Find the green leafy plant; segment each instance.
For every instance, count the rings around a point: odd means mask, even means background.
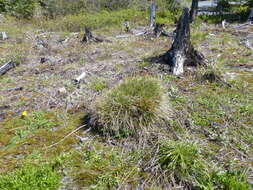
[[[90,190],[105,190],[114,189],[125,183],[131,183],[131,179],[132,180],[138,179],[138,171],[132,159],[130,154],[127,158],[121,155],[123,153],[119,153],[117,149],[112,149],[101,144],[97,143],[92,143],[89,148],[83,147],[82,152],[77,152],[72,155],[73,156],[72,160],[75,167],[73,167],[72,174],[80,186]],[[80,163],[80,158],[82,160]]]
[[[53,170],[51,166],[47,165],[44,165],[40,166],[25,166],[7,174],[1,174],[0,177],[0,189],[3,190],[9,190],[13,189],[22,190],[46,190],[44,189],[51,190],[55,190],[58,188],[60,180],[60,176],[58,175],[56,171]]]
[[[6,12],[11,15],[20,18],[31,18],[33,14],[34,9],[36,4],[36,1],[34,0],[5,0],[4,3],[4,7]]]
[[[237,171],[233,172],[231,171],[227,171],[225,172],[216,174],[213,178],[214,183],[218,186],[218,189],[225,190],[249,190],[250,188],[246,178],[245,174]]]
[[[93,78],[90,85],[92,89],[93,89],[99,92],[100,91],[101,91],[107,87],[107,83],[105,79],[98,77],[94,78]]]

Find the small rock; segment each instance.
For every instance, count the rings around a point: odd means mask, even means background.
[[[66,95],[67,93],[67,91],[65,87],[60,88],[58,89],[58,93],[61,95]]]

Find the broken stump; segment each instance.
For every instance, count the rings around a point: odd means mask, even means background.
[[[94,41],[95,42],[103,42],[104,40],[100,38],[94,36],[89,28],[86,27],[85,29],[85,33],[81,41],[82,43],[86,43]]]
[[[165,55],[165,60],[171,67],[173,74],[178,75],[179,75],[183,74],[184,70],[184,66],[190,66],[205,65],[204,61],[204,57],[202,54],[195,50],[190,40],[190,20],[189,9],[185,8],[180,18],[175,32],[176,34],[174,41],[171,48]]]

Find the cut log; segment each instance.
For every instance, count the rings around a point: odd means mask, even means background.
[[[155,13],[156,9],[156,4],[153,2],[150,7],[150,21],[149,26],[152,27],[155,25],[155,17],[156,11]]]
[[[192,23],[195,19],[196,15],[197,17],[198,9],[198,0],[192,0],[192,3],[190,13],[190,23]]]
[[[0,75],[3,75],[8,71],[15,67],[17,65],[12,61],[10,61],[8,62],[2,66],[0,68]]]
[[[89,28],[86,27],[85,29],[85,33],[83,39],[81,41],[82,43],[86,43],[94,41],[95,42],[104,42],[104,40],[100,38],[94,36]]]
[[[84,77],[85,79],[86,73],[84,72],[80,75],[75,79],[74,78],[74,83],[77,84],[79,84]]]
[[[179,20],[176,30],[176,35],[173,43],[171,49],[167,52],[165,56],[165,60],[171,67],[173,74],[178,75],[179,75],[183,74],[184,70],[184,66],[191,66],[204,65],[204,56],[193,48],[193,47],[190,40],[190,24],[189,9],[185,8]]]

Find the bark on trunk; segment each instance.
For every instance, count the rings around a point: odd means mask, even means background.
[[[179,75],[183,74],[184,70],[184,66],[195,66],[199,65],[204,64],[204,56],[193,48],[193,47],[190,40],[190,19],[189,12],[188,8],[185,8],[179,20],[176,30],[176,35],[173,43],[171,48],[167,53],[165,57],[166,61],[171,66],[173,74],[178,75]]]
[[[190,13],[190,23],[192,23],[195,19],[196,15],[197,17],[198,7],[198,0],[192,0],[192,3]]]
[[[253,8],[251,8],[251,11],[248,18],[248,22],[253,22]]]
[[[155,24],[155,16],[156,12],[155,14],[156,8],[156,4],[153,2],[150,7],[150,25],[149,23],[150,27],[153,27]]]

